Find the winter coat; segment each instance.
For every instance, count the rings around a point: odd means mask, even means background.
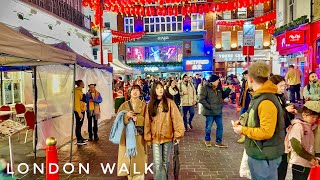
[[[181,98],[181,104],[179,105],[184,106],[191,106],[195,105],[195,104],[197,101],[196,91],[194,85],[192,83],[188,82],[187,86],[184,82],[181,82],[178,87],[180,92]],[[186,96],[184,93],[184,91],[187,91],[188,93]]]
[[[75,105],[74,110],[75,111],[79,114],[86,111],[85,98],[83,97],[85,97],[82,91],[82,88],[78,87],[76,88],[75,89],[75,97],[74,104],[75,102],[74,107]]]
[[[303,95],[306,100],[308,99],[313,101],[317,101],[320,100],[320,87],[319,83],[317,83],[309,82],[309,85],[305,86],[303,91]]]
[[[136,145],[137,155],[131,159],[125,156],[126,150],[126,132],[125,127],[122,133],[120,142],[119,146],[117,167],[118,173],[123,163],[127,165],[126,166],[133,177],[134,169],[134,164],[136,164],[136,172],[141,172],[141,174],[144,174],[145,170],[145,163],[147,163],[147,155],[146,144],[143,135],[138,134],[137,132],[136,139]],[[134,111],[134,112],[139,113],[137,116],[136,126],[144,126],[145,115],[146,111],[146,104],[140,100],[139,99],[137,105],[133,107]],[[118,111],[119,112],[124,111],[122,110],[131,111],[128,101],[127,101],[121,105]],[[124,116],[124,123],[126,126],[129,122],[129,118],[125,115]],[[120,176],[127,176],[128,174],[124,171],[117,175]]]
[[[167,98],[169,110],[168,112],[163,112],[163,104],[162,100],[158,106],[157,114],[155,117],[151,117],[149,113],[147,107],[146,114],[144,130],[144,136],[145,140],[149,143],[162,144],[168,142],[173,142],[174,140],[183,138],[185,129],[184,128],[184,123],[182,119],[182,117],[179,110],[173,100]]]
[[[210,82],[210,84],[206,85],[201,89],[199,101],[203,106],[204,107],[202,115],[207,116],[216,116],[222,114],[222,109],[223,105],[222,100],[229,96],[231,89],[229,89],[229,88],[224,91],[222,89],[218,88],[213,88],[213,87]]]

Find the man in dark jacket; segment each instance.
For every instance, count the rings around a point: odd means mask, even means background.
[[[240,114],[241,115],[245,113],[248,109],[250,103],[251,97],[251,96],[250,92],[252,91],[251,88],[248,87],[248,81],[247,83],[248,77],[248,72],[247,70],[242,73],[242,75],[243,75],[241,91],[240,92],[240,96],[238,105],[241,107]]]
[[[199,103],[201,103],[202,104],[204,108],[202,113],[206,118],[206,126],[205,133],[206,131],[205,140],[205,144],[208,148],[212,146],[210,140],[211,140],[210,136],[213,123],[214,122],[216,122],[217,127],[216,134],[216,141],[215,145],[216,147],[225,148],[229,146],[222,144],[223,129],[222,114],[222,109],[223,107],[222,100],[229,96],[231,89],[230,87],[228,88],[224,91],[220,88],[218,88],[220,82],[219,77],[220,76],[215,75],[211,75],[211,76],[208,81],[210,83],[201,89]]]

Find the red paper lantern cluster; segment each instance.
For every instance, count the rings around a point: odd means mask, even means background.
[[[145,32],[129,33],[120,32],[120,31],[111,30],[112,36],[112,43],[123,43],[136,40],[141,38],[143,38],[141,37],[145,35]]]
[[[271,25],[268,30],[268,32],[271,36],[273,34],[276,28],[275,25]]]
[[[185,5],[186,0],[160,0],[156,1],[150,0],[105,0],[105,10],[111,12],[115,13],[119,13],[123,15],[140,16],[168,15],[170,16],[175,15],[175,16],[179,14],[179,12],[184,16],[191,13],[198,13],[219,12],[236,10],[240,7],[244,8],[256,5],[262,3],[268,2],[271,0],[235,0],[227,2],[216,3],[194,4],[189,4]],[[154,7],[145,7],[155,2]]]
[[[90,42],[91,46],[95,46],[100,45],[100,39],[98,37],[95,37],[91,38]]]
[[[258,24],[266,23],[267,22],[274,21],[276,18],[276,12],[273,12],[266,14],[262,16],[255,18],[254,19],[252,23],[253,24],[257,25]],[[216,25],[225,26],[243,26],[243,25],[245,21],[243,20],[239,20],[237,21],[218,21],[217,20]]]
[[[94,14],[93,20],[92,25],[91,23],[93,29],[98,29],[100,27],[101,21],[104,11],[103,10],[103,6],[102,8],[100,0],[83,0],[83,6],[85,7],[89,7],[93,10]]]

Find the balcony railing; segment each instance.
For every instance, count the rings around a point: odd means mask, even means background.
[[[22,1],[33,4],[50,12],[74,24],[88,31],[91,31],[91,21],[89,17],[87,17],[73,7],[61,0],[22,0]]]

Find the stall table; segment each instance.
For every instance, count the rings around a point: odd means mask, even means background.
[[[11,137],[16,134],[27,129],[28,129],[28,127],[24,125],[23,125],[18,122],[11,120],[7,120],[0,123],[0,139],[8,137],[9,141],[9,145],[10,161],[10,165],[13,171],[14,167],[14,160],[13,156],[12,141]]]

